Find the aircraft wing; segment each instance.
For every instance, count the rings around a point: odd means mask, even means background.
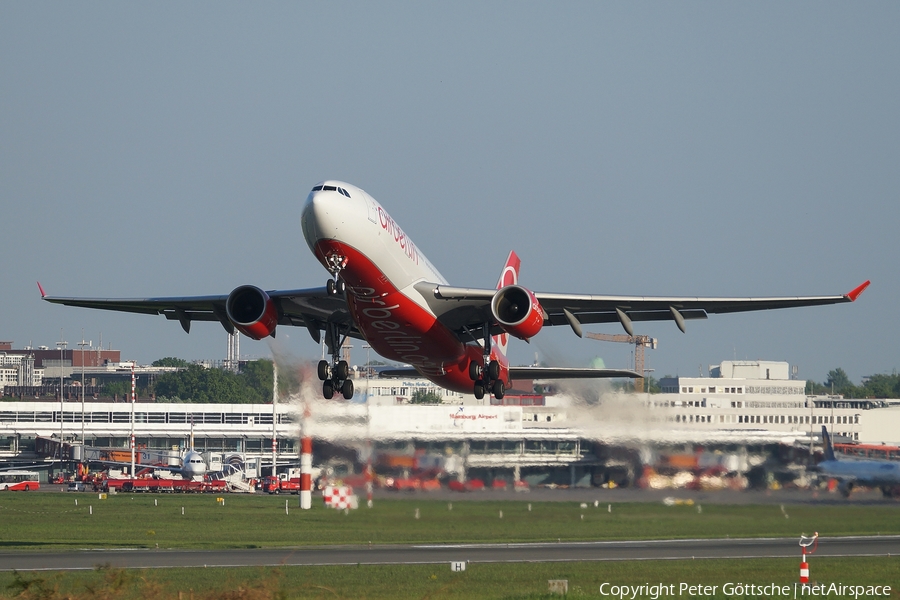
[[[750,297],[744,298],[700,297],[664,297],[585,295],[533,292],[544,310],[544,326],[569,325],[580,337],[582,324],[609,323],[618,322],[633,336],[632,321],[673,320],[683,332],[686,320],[707,318],[708,314],[740,312],[834,304],[854,301],[870,284],[868,280],[846,294],[823,296]],[[420,292],[445,325],[455,330],[462,339],[471,339],[471,330],[479,331],[485,322],[494,323],[489,304],[498,290],[454,287],[422,282],[416,285],[416,289]],[[501,331],[494,325],[492,334]]]
[[[189,333],[191,321],[219,321],[230,334],[235,330],[226,315],[225,305],[228,295],[140,298],[87,298],[46,296],[39,283],[42,299],[48,302],[71,306],[135,313],[162,315],[171,320],[179,321],[183,329]],[[325,330],[325,323],[332,322],[349,327],[348,336],[362,338],[351,317],[345,299],[341,296],[328,295],[324,286],[318,288],[265,291],[274,302],[278,312],[278,325],[305,326],[315,341],[320,342],[320,332]]]

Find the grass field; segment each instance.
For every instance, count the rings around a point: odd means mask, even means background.
[[[285,514],[285,497],[227,495],[224,506],[210,495],[116,495],[100,501],[97,494],[11,493],[0,496],[0,549],[59,549],[131,547],[190,548],[239,548],[323,544],[505,542],[724,537],[795,536],[816,531],[825,536],[900,533],[900,511],[894,506],[816,505],[779,506],[775,505],[742,505],[666,506],[655,503],[634,503],[593,506],[582,508],[576,503],[549,502],[531,503],[520,501],[498,502],[463,501],[452,503],[422,499],[382,500],[371,509],[364,507],[346,514],[316,505],[309,511],[298,510],[296,497],[288,498],[289,514]]]
[[[289,513],[285,515],[285,497],[227,495],[223,507],[213,495],[117,495],[101,501],[96,494],[11,493],[0,495],[0,551],[126,547],[223,548],[358,543],[557,541],[721,537],[794,537],[814,531],[826,536],[900,533],[900,510],[895,506],[821,505],[741,505],[665,506],[660,503],[629,503],[582,507],[577,503],[551,502],[507,501],[464,500],[452,503],[419,498],[376,501],[375,508],[342,513],[315,504],[313,511],[299,511],[296,497],[288,497]],[[253,568],[227,569],[100,570],[92,572],[25,574],[0,573],[0,596],[42,600],[102,598],[254,599],[275,598],[546,598],[548,579],[568,579],[569,597],[600,598],[599,587],[604,582],[619,585],[698,583],[719,586],[716,598],[725,598],[721,586],[727,582],[793,585],[799,571],[798,559],[742,560],[591,562],[524,564],[471,564],[465,573],[451,573],[448,565]],[[823,582],[900,586],[900,558],[812,559],[813,578]],[[691,597],[677,594],[661,598]]]
[[[570,598],[611,598],[600,594],[600,587],[604,582],[614,585],[675,584],[674,594],[659,596],[664,599],[701,597],[695,594],[680,593],[679,584],[717,586],[716,592],[703,598],[786,598],[782,596],[751,594],[725,596],[722,586],[727,583],[790,586],[792,594],[798,568],[797,559],[752,559],[734,563],[712,560],[701,561],[585,562],[530,564],[473,564],[463,573],[452,573],[447,565],[206,569],[176,569],[145,571],[99,570],[91,572],[24,574],[0,573],[0,596],[47,600],[79,600],[93,598],[209,600],[223,598],[228,600],[303,599],[494,599],[559,598],[548,594],[548,579],[568,580]],[[812,579],[825,584],[834,582],[846,585],[897,585],[900,581],[900,558],[822,559],[812,562]],[[897,600],[898,594],[895,588],[889,595],[878,597]],[[651,598],[650,594],[639,594],[637,598]]]

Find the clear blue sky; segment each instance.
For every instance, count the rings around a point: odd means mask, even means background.
[[[823,381],[829,368],[843,367],[853,380],[900,367],[900,326],[897,315],[900,206],[900,4],[895,2],[615,3],[81,3],[7,2],[0,4],[0,201],[4,256],[0,266],[0,340],[51,346],[63,336],[72,346],[83,334],[143,363],[165,356],[224,359],[226,338],[219,324],[196,323],[190,336],[162,317],[108,313],[41,303],[35,279],[54,295],[121,297],[226,293],[242,283],[277,289],[322,285],[327,275],[308,252],[299,228],[300,207],[313,183],[335,177],[359,185],[378,198],[443,274],[456,285],[492,286],[510,248],[523,258],[522,283],[539,291],[656,295],[766,296],[844,293],[869,277],[873,286],[853,305],[721,316],[689,323],[686,336],[670,322],[637,327],[660,341],[647,360],[655,375],[693,375],[726,358],[782,360],[798,365],[800,377]],[[599,354],[609,366],[629,366],[629,347],[580,339],[560,327],[512,348],[513,362],[529,362],[536,351],[555,364],[583,364]],[[319,351],[304,329],[281,328],[277,344],[299,357],[316,357]],[[243,339],[244,355],[269,356],[270,345]],[[618,325],[591,328],[618,334]]]

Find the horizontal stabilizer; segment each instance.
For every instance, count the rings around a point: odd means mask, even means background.
[[[395,378],[399,378],[420,377],[421,375],[413,368],[399,368],[395,369],[387,369],[379,371],[378,374],[380,377]]]
[[[509,371],[511,379],[577,379],[604,378],[638,378],[642,376],[635,371],[622,369],[578,368],[552,367],[510,367]]]

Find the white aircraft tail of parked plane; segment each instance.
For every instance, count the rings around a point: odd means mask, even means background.
[[[820,474],[839,481],[838,489],[844,497],[849,497],[854,487],[859,486],[879,487],[885,497],[890,497],[896,493],[900,492],[900,462],[887,460],[838,460],[835,454],[831,438],[824,425],[822,431],[823,446],[825,459],[816,466]]]
[[[505,354],[510,335],[528,341],[544,327],[567,325],[581,338],[583,325],[617,322],[632,336],[634,321],[671,320],[684,332],[687,320],[704,319],[710,314],[853,302],[869,284],[868,280],[846,294],[829,296],[750,298],[656,297],[548,293],[534,292],[520,283],[518,255],[510,253],[495,289],[452,287],[376,200],[358,187],[338,181],[325,181],[313,187],[302,208],[301,225],[308,247],[332,276],[322,288],[265,291],[252,285],[242,285],[226,295],[120,299],[51,297],[38,285],[44,301],[90,308],[163,315],[189,332],[192,321],[219,321],[229,334],[237,330],[256,341],[275,334],[277,325],[304,326],[318,344],[323,332],[332,360],[320,362],[318,372],[326,399],[338,392],[349,400],[354,392],[348,364],[340,359],[340,347],[346,336],[363,339],[382,357],[412,365],[412,370],[394,370],[394,376],[415,372],[448,389],[482,398],[486,393],[501,399],[514,378],[543,378],[640,377],[644,375],[630,370],[531,367],[510,366]]]

